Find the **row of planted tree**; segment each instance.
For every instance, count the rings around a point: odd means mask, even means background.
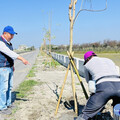
[[[98,42],[90,43],[86,43],[79,45],[81,44],[73,44],[73,51],[77,52],[81,51],[79,52],[84,52],[90,50],[97,51],[95,52],[102,53],[116,53],[120,52],[120,41],[114,40],[105,40],[102,42]],[[61,45],[55,46],[57,45],[52,45],[51,48],[52,51],[55,52],[61,52],[69,50],[69,45]]]

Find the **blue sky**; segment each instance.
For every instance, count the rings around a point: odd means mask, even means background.
[[[71,1],[72,0],[0,0],[0,9],[1,7],[0,14],[0,33],[2,34],[3,29],[5,26],[10,25],[14,27],[14,29],[18,34],[19,35],[15,35],[14,39],[12,41],[14,48],[18,48],[17,47],[22,44],[29,46],[32,46],[39,47],[43,41],[43,37],[45,33],[43,30],[43,28],[49,29],[50,17],[50,13],[51,15],[51,32],[52,36],[55,36],[55,39],[51,40],[52,44],[59,45],[63,44],[68,46],[69,42],[69,25],[70,25],[68,12],[69,10],[68,8]],[[73,43],[76,44],[90,43],[93,42],[101,41],[101,42],[106,39],[115,40],[120,40],[120,0],[108,0],[108,7],[106,11],[100,12],[88,12],[84,11],[80,13],[74,25],[73,38]],[[105,7],[105,0],[91,0],[92,2],[92,8],[97,9],[101,9]],[[85,0],[86,2],[82,5],[86,8],[90,8],[90,0]],[[77,4],[76,5],[76,13],[77,13],[79,9],[81,4],[81,0],[78,0]]]

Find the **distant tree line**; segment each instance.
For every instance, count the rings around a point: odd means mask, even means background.
[[[98,52],[103,52],[101,53],[106,52],[110,52],[114,53],[115,51],[115,53],[120,52],[120,41],[114,40],[105,40],[102,42],[98,42],[90,43],[86,43],[79,45],[81,44],[74,44],[73,47],[73,51],[78,52],[79,51],[83,52],[82,51],[84,52],[90,50],[92,50]],[[58,46],[52,45],[52,51],[57,52],[61,52],[69,50],[69,45],[60,45]]]
[[[14,49],[14,51],[18,53],[22,53],[31,51],[35,50],[35,47],[34,46],[28,47],[24,46],[26,45],[20,45],[23,46],[18,49]]]
[[[36,47],[32,46],[27,48],[24,50],[32,51],[36,49],[34,48]]]

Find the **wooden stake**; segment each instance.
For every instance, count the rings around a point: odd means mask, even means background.
[[[82,81],[79,75],[79,73],[74,62],[73,63],[73,58],[71,54],[67,51],[67,53],[69,57],[71,63],[75,71],[75,73],[76,73],[79,80],[82,88],[85,96],[86,98],[87,99],[88,99],[88,95],[86,91]]]
[[[70,64],[69,62],[68,66],[64,80],[61,90],[60,94],[57,105],[55,113],[55,116],[57,114],[60,102],[62,95],[64,87],[68,74],[69,68],[70,68]]]
[[[75,87],[75,83],[73,70],[72,65],[71,67],[71,71],[72,83],[73,93],[74,101],[75,113],[78,114],[78,110],[76,97]]]

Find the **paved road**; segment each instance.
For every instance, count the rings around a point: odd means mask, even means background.
[[[32,67],[32,66],[35,62],[35,60],[39,52],[38,48],[37,50],[34,51],[21,54],[21,56],[22,56],[27,60],[29,61],[31,65],[24,65],[21,61],[17,60],[15,60],[15,70],[14,75],[13,86],[13,90],[17,88],[19,85],[25,78],[29,71]]]

